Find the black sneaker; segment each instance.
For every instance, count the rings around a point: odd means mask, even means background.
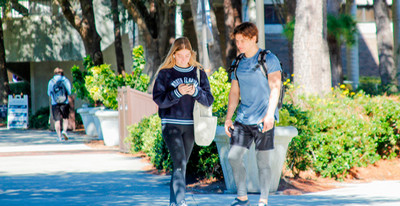
[[[232,202],[231,206],[244,205],[250,205],[249,200],[247,200],[243,201],[237,198],[235,198],[234,202]]]

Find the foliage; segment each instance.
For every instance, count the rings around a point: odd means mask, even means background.
[[[157,114],[142,119],[142,121],[127,128],[130,134],[124,141],[131,143],[131,152],[134,153],[141,151],[147,154],[150,158],[151,163],[159,170],[164,169],[169,172],[172,168],[172,164],[171,159],[164,141],[162,138],[161,124],[161,120]]]
[[[328,15],[327,18],[327,22],[328,34],[334,36],[337,40],[339,43],[344,42],[349,45],[353,45],[355,42],[354,35],[355,35],[357,31],[356,24],[357,23],[352,16],[345,14],[341,14],[337,16],[337,17],[333,15]],[[295,20],[292,20],[292,21],[285,24],[283,29],[283,33],[288,40],[292,42],[294,37]]]
[[[85,80],[86,76],[92,76],[92,74],[88,70],[94,66],[94,64],[90,56],[90,54],[83,59],[83,64],[84,68],[82,72],[79,67],[75,65],[71,68],[73,80],[72,83],[72,93],[76,93],[77,97],[83,100],[86,100],[90,105],[94,105],[94,101],[90,96],[85,86]]]
[[[287,162],[292,171],[295,176],[301,171],[311,169],[317,173],[325,177],[332,177],[340,179],[346,176],[351,168],[357,166],[364,166],[373,163],[381,158],[392,158],[399,154],[400,138],[400,131],[399,127],[400,119],[400,107],[398,107],[399,100],[383,96],[372,97],[361,91],[357,93],[352,92],[343,85],[339,88],[333,89],[331,93],[323,98],[314,96],[300,97],[295,104],[302,106],[285,105],[284,109],[288,111],[291,117],[295,117],[297,120],[290,120],[299,131],[299,135],[292,140],[289,146],[288,153]]]
[[[392,92],[391,91],[392,87],[396,85],[389,84],[387,85],[382,85],[381,80],[379,77],[362,77],[361,76],[359,85],[356,91],[365,91],[366,94],[373,95],[373,96],[380,95],[390,94],[388,95],[396,94]]]
[[[150,160],[155,167],[160,170],[164,170],[168,172],[172,172],[172,163],[171,158],[165,143],[162,137],[161,120],[156,114],[146,118],[143,118],[141,122],[128,127],[130,134],[125,141],[131,143],[131,152],[134,153],[141,151],[146,153],[150,158]],[[220,177],[222,174],[221,168],[219,164],[219,158],[217,149],[215,143],[214,143],[208,147],[200,147],[196,145],[194,146],[187,168],[187,173],[197,177]]]
[[[42,107],[44,108],[40,108],[34,115],[29,115],[29,128],[40,129],[47,129],[49,128],[49,124],[50,108],[48,107]]]
[[[344,42],[349,46],[354,45],[355,41],[354,37],[357,32],[356,23],[357,23],[351,15],[345,14],[339,14],[338,16],[332,15],[328,15],[327,17],[327,21],[328,35],[334,36],[337,41],[338,41],[340,45],[343,41]]]
[[[134,48],[133,54],[137,56],[133,57],[134,61],[134,65],[132,74],[119,75],[115,75],[115,72],[111,69],[110,65],[104,64],[98,66],[94,66],[89,69],[89,75],[85,76],[85,87],[88,92],[90,97],[95,101],[100,101],[107,107],[115,110],[118,106],[117,95],[118,97],[118,87],[129,86],[134,89],[144,92],[146,92],[150,79],[147,74],[142,74],[142,72],[144,61],[135,62],[135,60],[143,58],[143,50],[144,49],[140,46]]]
[[[29,98],[30,96],[30,84],[28,82],[23,81],[21,82],[10,83],[9,85],[10,89],[10,94],[27,94]]]
[[[211,75],[209,79],[211,90],[212,93],[214,97],[214,101],[212,106],[213,108],[213,115],[218,117],[218,125],[224,125],[224,124],[226,117],[226,113],[228,108],[228,104],[229,92],[231,87],[231,83],[228,82],[228,75],[226,71],[221,66],[218,71],[216,71]]]
[[[294,36],[295,20],[292,20],[292,21],[285,24],[283,28],[283,32],[284,36],[289,40],[287,41],[293,42]]]

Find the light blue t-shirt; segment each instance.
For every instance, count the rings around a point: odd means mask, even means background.
[[[241,103],[238,109],[236,120],[241,123],[247,125],[254,125],[260,122],[267,112],[269,103],[270,91],[268,80],[261,71],[262,67],[258,63],[258,56],[262,49],[259,49],[257,53],[253,57],[247,58],[244,56],[240,61],[237,70],[237,75],[240,89]],[[265,57],[268,73],[269,74],[278,71],[282,71],[280,63],[278,59],[274,54],[270,52]],[[275,119],[279,121],[279,116],[278,109],[276,109],[275,114]],[[230,79],[237,80],[233,71]]]

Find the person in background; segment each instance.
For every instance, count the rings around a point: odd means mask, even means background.
[[[246,173],[246,169],[243,163],[243,155],[247,152],[254,140],[256,151],[256,155],[259,177],[259,183],[261,193],[258,206],[266,206],[268,203],[271,169],[269,164],[271,156],[270,152],[274,147],[274,126],[279,114],[277,106],[280,93],[281,77],[281,67],[278,59],[273,53],[267,53],[265,57],[265,63],[267,66],[267,77],[262,74],[262,66],[259,65],[258,58],[262,50],[257,46],[258,38],[258,29],[253,23],[245,22],[234,28],[233,35],[238,51],[244,55],[237,66],[236,73],[232,72],[232,81],[229,95],[227,115],[225,123],[225,132],[231,138],[230,142],[231,146],[228,156],[232,168],[237,189],[237,197],[231,205],[250,205],[247,194]],[[235,123],[232,122],[232,117],[240,101]],[[235,65],[234,61],[231,65]]]
[[[55,122],[55,128],[57,135],[57,141],[61,141],[63,136],[64,141],[68,140],[67,130],[68,126],[69,109],[69,103],[68,96],[71,95],[71,84],[69,80],[64,76],[63,69],[57,67],[54,70],[54,74],[53,78],[49,81],[48,85],[47,94],[51,97],[52,111],[53,118]],[[62,126],[61,123],[61,118],[62,120]]]
[[[193,111],[195,100],[206,106],[211,106],[214,100],[210,90],[210,85],[206,73],[201,69],[201,65],[196,60],[196,55],[191,46],[189,41],[186,37],[182,37],[175,40],[169,51],[167,56],[161,65],[153,89],[153,99],[159,107],[159,115],[161,119],[162,129],[162,135],[171,156],[173,164],[173,170],[170,185],[170,206],[186,206],[185,196],[186,186],[186,166],[194,145]],[[198,83],[197,70],[200,70],[200,81]]]

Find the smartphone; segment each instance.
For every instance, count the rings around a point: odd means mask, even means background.
[[[229,126],[228,131],[232,134],[233,133],[233,129],[230,127]]]
[[[260,123],[257,125],[259,132],[262,132],[264,124],[262,121],[261,123]]]

